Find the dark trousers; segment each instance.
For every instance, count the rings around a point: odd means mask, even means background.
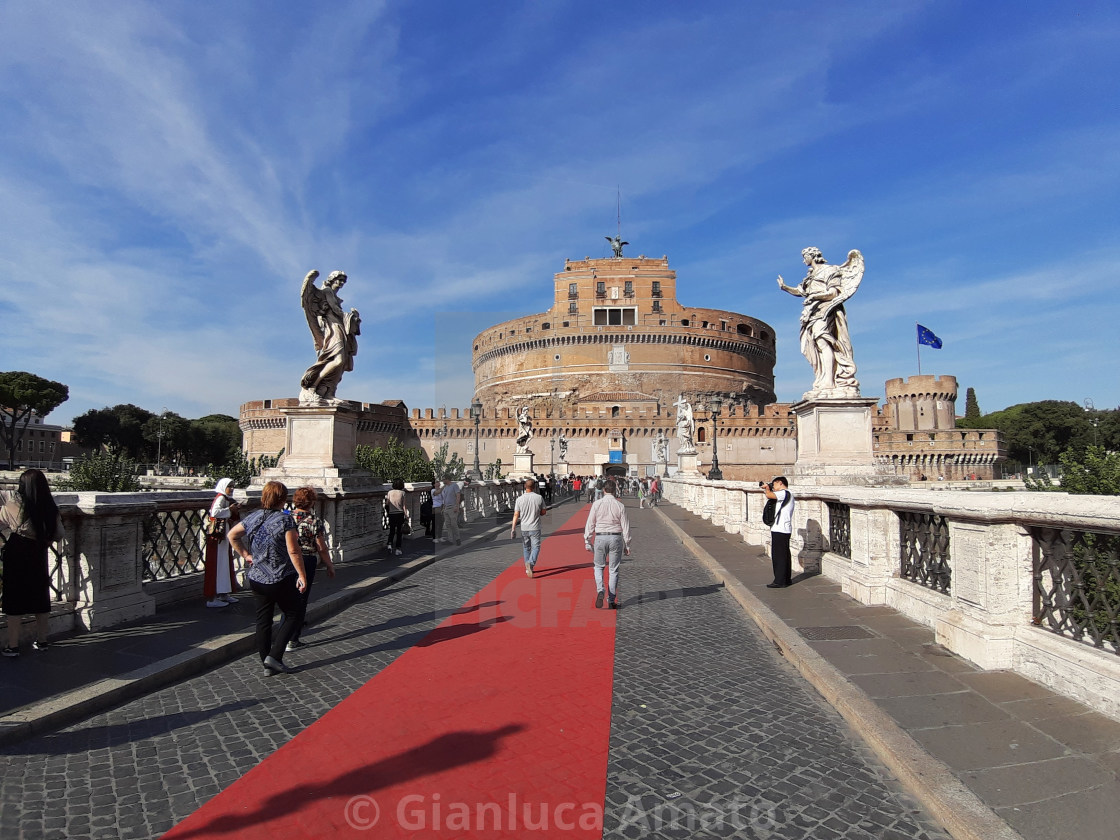
[[[295,642],[299,640],[306,621],[306,612],[309,601],[309,596],[315,577],[319,555],[312,555],[304,554],[303,559],[307,581],[307,585],[304,591],[299,594],[299,608],[295,620],[295,629],[289,641]],[[287,621],[287,616],[283,614],[277,630],[283,630],[283,626]]]
[[[401,549],[403,538],[403,529],[406,515],[402,512],[389,512],[388,517],[389,528],[388,535],[388,548],[397,550]]]
[[[262,661],[269,655],[282,662],[286,646],[297,629],[296,618],[300,608],[300,594],[297,587],[298,575],[292,574],[273,584],[262,584],[250,579],[250,586],[257,600],[256,637],[259,657]],[[278,605],[285,617],[274,636],[273,631],[274,610]]]
[[[774,577],[774,584],[787,585],[791,584],[792,566],[790,547],[791,534],[771,531],[772,551],[772,562]]]

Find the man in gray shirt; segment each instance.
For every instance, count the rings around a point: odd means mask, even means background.
[[[616,482],[608,478],[603,488],[604,495],[592,504],[585,526],[584,538],[586,550],[594,552],[594,570],[597,593],[594,607],[603,608],[604,598],[603,570],[609,559],[608,582],[605,595],[609,609],[618,609],[619,604],[617,588],[619,568],[623,554],[630,555],[630,527],[625,507],[616,497]]]
[[[540,517],[547,513],[542,496],[537,491],[537,482],[531,478],[525,480],[523,495],[517,499],[511,529],[511,539],[515,538],[516,527],[520,524],[524,549],[524,558],[526,575],[531,578],[539,554],[541,542],[541,526]]]

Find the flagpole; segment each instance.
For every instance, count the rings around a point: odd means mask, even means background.
[[[916,343],[918,363],[918,375],[921,376],[920,348],[921,344],[919,338],[919,334],[918,325],[916,321]]]

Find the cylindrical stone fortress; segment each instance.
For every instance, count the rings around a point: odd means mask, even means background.
[[[475,336],[472,353],[477,396],[487,408],[499,411],[526,404],[573,406],[595,395],[619,395],[619,402],[639,396],[667,408],[681,392],[694,398],[701,395],[738,393],[756,405],[774,402],[775,331],[765,322],[736,312],[685,306],[676,300],[676,273],[668,268],[668,258],[618,257],[567,261],[563,272],[555,274],[555,303],[548,312],[503,322]]]

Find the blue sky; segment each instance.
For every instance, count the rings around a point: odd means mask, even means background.
[[[348,271],[344,299],[364,317],[359,354],[338,395],[368,401],[403,399],[410,407],[467,406],[472,396],[469,337],[499,319],[546,310],[564,258],[609,257],[619,188],[627,254],[669,255],[683,304],[736,310],[771,323],[779,335],[778,400],[795,400],[812,382],[797,343],[798,302],[778,290],[774,278],[801,279],[800,249],[816,244],[833,263],[858,247],[867,260],[866,279],[847,307],[863,394],[881,396],[885,379],[916,374],[915,321],[935,330],[946,347],[922,352],[923,373],[949,373],[976,390],[984,412],[1035,399],[1093,400],[1099,409],[1120,406],[1120,375],[1116,374],[1120,227],[1120,6],[1114,3],[970,2],[793,3],[509,2],[129,3],[0,3],[0,246],[3,369],[28,370],[70,385],[71,397],[50,419],[63,423],[92,407],[128,402],[191,416],[235,412],[243,400],[293,395],[314,351],[298,302],[299,282],[309,269]]]

